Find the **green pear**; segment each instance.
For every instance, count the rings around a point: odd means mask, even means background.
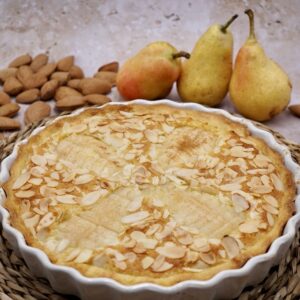
[[[258,42],[255,36],[254,27],[254,15],[252,10],[247,10],[244,12],[248,15],[250,23],[250,33],[248,38],[245,43],[239,51],[236,60],[230,84],[230,97],[237,110],[245,117],[258,121],[265,121],[278,114],[286,108],[290,100],[292,86],[287,74],[274,61],[267,57],[263,49]]]
[[[178,79],[181,71],[181,61],[177,58],[184,57],[189,58],[189,54],[183,51],[179,52],[169,43],[161,41],[157,41],[148,45],[139,52],[133,57],[126,61],[119,71],[117,76],[116,83],[118,90],[122,97],[128,100],[139,99],[155,100],[167,97],[171,90],[174,82]]]
[[[182,100],[186,102],[195,102],[211,106],[215,106],[219,104],[227,94],[232,71],[233,36],[228,30],[229,25],[239,16],[235,15],[223,26],[218,24],[212,25],[200,38],[192,51],[190,59],[185,62],[182,67],[182,71],[179,79],[177,83],[178,92]]]

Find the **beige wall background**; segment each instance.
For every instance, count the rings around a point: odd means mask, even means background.
[[[300,103],[300,1],[294,0],[266,0],[260,1],[246,0],[209,1],[205,0],[191,1],[162,0],[146,1],[119,1],[105,0],[99,1],[69,0],[62,1],[56,0],[45,1],[31,0],[1,0],[0,5],[0,67],[6,66],[10,60],[19,55],[27,52],[33,55],[47,50],[53,59],[60,58],[65,55],[72,54],[76,55],[76,61],[85,71],[86,75],[92,75],[101,64],[114,60],[122,62],[150,42],[157,40],[165,40],[171,43],[179,49],[191,51],[195,42],[211,23],[223,23],[233,14],[238,13],[239,17],[231,27],[234,36],[236,53],[245,40],[248,34],[248,20],[243,11],[247,8],[251,8],[255,11],[256,33],[266,52],[287,71],[293,84],[292,103]],[[295,142],[300,143],[300,120],[286,111],[266,124],[270,126]],[[221,106],[230,111],[235,111],[227,98]],[[169,98],[178,99],[174,89]],[[118,94],[114,92],[113,98],[118,101]]]

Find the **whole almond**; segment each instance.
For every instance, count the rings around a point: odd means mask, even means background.
[[[86,95],[93,94],[106,94],[110,92],[112,87],[110,83],[107,81],[102,79],[96,78],[86,78],[82,79],[79,86],[82,93],[82,94]]]
[[[113,62],[108,63],[99,67],[98,72],[103,71],[118,72],[119,68],[119,63],[117,61],[113,61]]]
[[[67,86],[77,90],[80,90],[80,85],[81,79],[72,79],[68,81]]]
[[[117,85],[116,84],[116,78],[117,74],[116,72],[106,71],[100,71],[102,72],[97,72],[94,76],[94,78],[98,78],[101,79],[106,80],[113,86]]]
[[[8,117],[0,117],[0,130],[2,131],[9,130],[13,130],[20,129],[20,123],[16,120],[12,119]]]
[[[45,118],[49,116],[50,116],[51,110],[50,106],[46,103],[41,101],[36,101],[28,107],[25,113],[24,118],[25,124],[34,123],[44,119]]]
[[[16,76],[18,69],[16,68],[8,68],[0,70],[0,82],[3,83],[10,77],[16,77]]]
[[[37,55],[33,58],[33,59],[30,65],[30,69],[31,68],[33,72],[37,72],[39,70],[48,63],[48,56],[46,54],[42,53]]]
[[[37,74],[39,74],[43,76],[48,77],[53,73],[55,72],[56,68],[56,63],[49,63],[45,65],[38,70]]]
[[[32,70],[28,65],[26,65],[19,67],[19,68],[16,75],[17,79],[24,85],[25,85],[25,82],[33,75],[33,71]]]
[[[108,97],[104,95],[96,94],[92,94],[88,95],[85,95],[83,99],[90,104],[95,105],[102,105],[106,103],[111,102],[111,99]]]
[[[47,81],[47,77],[44,76],[38,72],[34,74],[25,81],[24,80],[24,85],[26,90],[37,88],[39,88],[44,85]]]
[[[56,108],[59,110],[72,110],[85,105],[86,103],[83,98],[82,96],[68,96],[56,102]]]
[[[82,96],[82,94],[76,90],[66,86],[61,86],[56,90],[55,97],[54,97],[56,101],[62,100],[62,99],[67,97],[70,96]]]
[[[0,91],[0,106],[11,102],[11,100],[8,94],[2,91]]]
[[[16,102],[25,104],[27,103],[31,103],[38,100],[40,95],[40,93],[39,89],[35,89],[30,89],[23,92],[19,94],[16,98]]]
[[[10,62],[9,67],[15,67],[15,68],[19,67],[23,65],[27,65],[31,63],[32,59],[30,55],[29,54],[25,54],[23,55],[22,55],[16,58],[12,61]]]
[[[67,56],[61,59],[57,62],[57,70],[60,71],[64,72],[68,72],[74,64],[74,56],[70,55],[72,56]]]
[[[44,100],[49,100],[53,98],[54,98],[55,93],[58,87],[59,87],[59,83],[58,80],[54,79],[52,79],[44,84],[41,89],[41,99]]]
[[[300,104],[296,105],[290,105],[288,108],[295,116],[300,117]]]
[[[70,69],[69,72],[72,80],[73,79],[80,79],[84,78],[84,73],[82,69],[78,66],[77,65],[73,65]]]
[[[59,84],[59,85],[63,85],[67,84],[67,83],[70,79],[70,74],[67,72],[54,72],[51,76],[51,77],[49,78],[58,80]]]
[[[20,81],[14,77],[9,77],[5,82],[3,87],[3,91],[10,95],[14,96],[15,95],[19,94],[23,89],[24,88]]]
[[[16,115],[20,108],[21,107],[17,104],[15,103],[9,103],[0,107],[0,116],[3,117],[12,117],[12,116]]]

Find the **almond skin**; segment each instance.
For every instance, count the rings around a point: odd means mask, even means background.
[[[113,61],[113,62],[108,63],[99,67],[98,72],[105,71],[114,72],[118,72],[119,68],[119,63],[117,61]]]
[[[111,85],[108,81],[97,78],[85,78],[83,79],[82,79],[79,86],[82,93],[82,94],[86,95],[93,94],[106,94],[110,92],[111,90]]]
[[[19,67],[23,65],[27,65],[31,63],[32,59],[30,55],[29,54],[25,54],[23,55],[22,55],[16,58],[12,61],[10,62],[9,67],[15,67],[15,68]]]
[[[63,85],[67,84],[67,83],[70,79],[70,74],[67,72],[54,72],[51,76],[51,77],[49,78],[58,80],[59,84],[59,85]]]
[[[0,107],[0,116],[3,117],[12,117],[12,116],[16,115],[20,108],[21,107],[17,104],[15,103],[9,103]]]
[[[72,110],[85,105],[86,103],[83,98],[82,96],[68,96],[56,102],[56,108],[59,110]]]
[[[290,105],[288,108],[295,116],[300,117],[300,104],[296,105]]]
[[[56,68],[56,63],[49,63],[45,65],[38,70],[37,74],[39,74],[43,76],[48,77],[53,73],[55,72]]]
[[[19,94],[16,98],[16,102],[25,104],[27,103],[31,103],[38,100],[40,95],[40,93],[39,89],[29,89],[31,90],[27,90]]]
[[[32,70],[28,65],[26,65],[19,67],[19,68],[16,75],[17,79],[24,85],[25,85],[25,82],[33,75],[33,71]]]
[[[0,91],[0,106],[11,102],[11,100],[8,94],[2,91]]]
[[[80,84],[81,80],[79,79],[72,79],[68,81],[67,86],[77,90],[80,90]]]
[[[113,86],[117,85],[116,84],[116,79],[117,73],[109,71],[100,71],[102,72],[97,72],[94,76],[94,78],[98,78],[101,79],[106,80]]]
[[[70,69],[69,72],[72,80],[73,79],[80,79],[84,78],[84,73],[82,69],[78,66],[77,65],[73,65]]]
[[[44,119],[45,118],[49,116],[50,116],[51,110],[50,106],[46,103],[41,101],[37,101],[29,106],[25,112],[25,116],[24,114],[25,120],[25,124],[34,123]]]
[[[67,56],[61,59],[57,62],[57,70],[63,72],[68,72],[74,64],[74,56],[70,55],[72,56]]]
[[[16,120],[12,119],[8,117],[0,117],[0,129],[1,131],[10,130],[15,130],[20,129],[20,123]]]
[[[18,69],[16,68],[8,68],[0,70],[0,82],[3,83],[10,77],[16,77],[16,76]]]
[[[44,66],[48,63],[48,56],[46,54],[42,53],[37,55],[33,58],[33,59],[30,65],[30,69],[31,68],[33,72],[37,72],[38,71]]]
[[[81,97],[82,95],[81,93],[76,90],[66,86],[63,86],[58,88],[55,94],[55,97],[54,97],[56,101],[63,100],[61,99],[65,98],[69,96],[73,96],[77,97],[77,96]]]
[[[44,85],[47,81],[47,77],[44,76],[39,73],[35,73],[25,81],[24,80],[24,85],[26,90],[30,89],[39,88]]]
[[[41,89],[41,99],[44,100],[49,100],[53,98],[54,98],[55,93],[58,87],[59,87],[59,83],[58,80],[54,79],[52,79],[44,84]]]
[[[106,103],[111,102],[111,99],[108,97],[104,95],[96,94],[89,94],[91,95],[87,95],[82,99],[88,103],[92,105],[102,105]]]
[[[20,81],[14,77],[9,77],[5,82],[3,87],[3,91],[10,95],[14,96],[15,95],[19,94],[23,89],[24,88]]]

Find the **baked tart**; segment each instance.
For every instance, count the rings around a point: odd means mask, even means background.
[[[249,258],[266,252],[272,241],[281,235],[284,226],[294,211],[295,185],[290,171],[285,167],[282,157],[268,146],[262,139],[252,135],[246,127],[217,114],[177,108],[166,105],[122,105],[114,104],[100,108],[88,109],[77,115],[59,119],[31,138],[19,148],[18,155],[11,168],[10,179],[3,185],[7,196],[4,204],[10,214],[10,223],[23,234],[28,245],[44,250],[53,263],[73,267],[87,277],[107,277],[128,285],[144,282],[151,282],[167,286],[189,279],[206,280],[223,270],[242,267]]]

